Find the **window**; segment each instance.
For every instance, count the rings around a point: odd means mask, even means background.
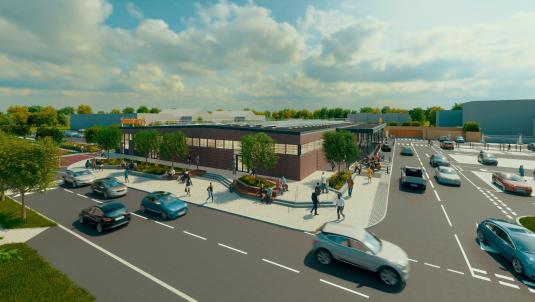
[[[234,146],[234,150],[237,151],[241,151],[241,142],[239,141],[233,141]]]
[[[199,146],[202,147],[206,147],[207,145],[207,139],[200,138],[200,142]]]
[[[340,245],[345,246],[349,246],[349,241],[347,238],[335,235],[327,235],[327,238],[332,241]]]
[[[230,140],[225,140],[224,143],[224,148],[227,149],[233,149],[233,142]]]
[[[286,154],[294,155],[298,155],[298,145],[288,144],[286,146]]]
[[[363,243],[359,241],[354,239],[350,239],[349,242],[350,242],[350,246],[351,248],[365,253],[366,252],[370,250],[363,244]]]
[[[222,140],[217,140],[216,143],[216,148],[220,148],[220,149],[224,148],[224,141]]]
[[[285,154],[286,150],[285,152],[286,147],[285,149],[285,144],[275,144],[275,153],[281,154]]]
[[[216,146],[216,141],[213,139],[207,139],[207,147],[210,148],[215,148]]]
[[[195,146],[199,146],[199,138],[192,138],[192,145]]]
[[[186,137],[186,144],[189,146],[193,145],[192,144],[192,138],[188,137]]]

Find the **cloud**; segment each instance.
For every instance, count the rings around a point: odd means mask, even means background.
[[[132,2],[128,2],[126,6],[126,9],[129,15],[133,18],[137,20],[142,20],[144,19],[144,15],[142,11],[134,4]]]

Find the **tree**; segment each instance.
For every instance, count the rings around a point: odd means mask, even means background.
[[[323,145],[325,157],[329,162],[334,162],[338,163],[338,172],[340,172],[340,167],[342,162],[346,162],[347,165],[357,160],[360,155],[360,150],[356,143],[354,136],[349,132],[345,130],[335,131],[325,132]]]
[[[11,160],[11,156],[16,152],[12,152],[11,146],[11,142],[12,138],[0,131],[0,201],[4,201],[5,197],[5,193],[9,187],[8,186],[8,180],[10,176],[8,172],[7,165]]]
[[[31,115],[28,123],[31,124],[41,126],[45,125],[48,126],[53,126],[57,125],[58,121],[58,115],[56,109],[51,106],[47,106],[45,107],[41,107],[40,111],[36,112]]]
[[[464,123],[463,127],[463,131],[468,132],[479,132],[480,130],[480,126],[478,122],[474,122],[468,121]]]
[[[115,108],[113,108],[110,113],[113,114],[120,114],[121,112],[119,109]]]
[[[121,142],[121,132],[119,128],[115,126],[110,126],[106,127],[103,127],[97,132],[96,137],[96,142],[102,149],[107,151],[107,155],[109,159],[109,150],[114,149],[119,147]]]
[[[164,157],[170,159],[172,163],[172,167],[174,166],[174,162],[185,157],[188,153],[188,148],[186,140],[186,136],[181,132],[173,132],[165,133],[162,137],[160,148],[160,154]]]
[[[443,110],[443,108],[439,106],[434,106],[432,107],[428,107],[425,112],[426,117],[430,124],[430,125],[435,126],[436,124],[436,113],[439,111]]]
[[[70,115],[66,115],[61,113],[58,113],[57,120],[59,125],[68,126],[70,125]]]
[[[62,131],[55,127],[41,127],[37,129],[36,134],[36,139],[42,139],[46,137],[48,137],[52,139],[55,143],[59,144],[63,141],[64,135]]]
[[[159,113],[162,111],[158,108],[154,107],[150,109],[150,113]]]
[[[77,109],[77,114],[92,114],[92,108],[88,105],[84,104],[80,104]]]
[[[148,163],[148,158],[151,154],[156,155],[158,154],[160,149],[159,146],[160,141],[160,137],[159,133],[155,130],[144,130],[137,132],[134,136],[134,145],[135,149],[143,154]]]
[[[96,113],[99,114],[104,114],[106,113],[102,110],[100,110]]]
[[[131,114],[135,113],[135,109],[132,107],[127,107],[123,109],[122,112],[124,114]]]
[[[148,107],[143,105],[144,106],[140,106],[137,110],[137,113],[150,113],[150,111]]]
[[[463,103],[454,103],[454,104],[451,109],[452,110],[463,110]]]
[[[31,113],[37,113],[42,111],[43,109],[43,107],[39,105],[28,106],[28,111]]]
[[[384,106],[381,110],[382,115],[383,114],[388,113],[390,113],[391,108],[388,106]]]
[[[423,122],[425,121],[425,110],[420,107],[416,107],[410,110],[409,111],[409,115],[412,121],[416,121]]]
[[[97,143],[97,138],[98,134],[102,128],[103,127],[98,126],[94,126],[87,129],[86,128],[85,135],[85,139],[87,143]]]
[[[262,168],[266,170],[270,170],[277,164],[278,158],[275,152],[275,141],[269,136],[262,132],[252,135],[245,135],[240,139],[241,145],[241,150],[242,162],[254,175],[257,168]]]
[[[73,107],[67,106],[62,108],[57,111],[59,115],[60,114],[67,115],[71,115],[75,113],[75,109]]]
[[[0,126],[8,125],[10,124],[10,120],[8,115],[2,112],[0,112]]]
[[[8,115],[11,121],[15,124],[19,125],[23,125],[27,124],[30,114],[27,107],[25,106],[10,106],[7,110]]]
[[[10,176],[7,181],[9,188],[15,192],[19,193],[21,198],[21,216],[22,220],[26,219],[25,195],[29,192],[36,191],[44,192],[49,186],[53,184],[56,173],[59,168],[60,157],[58,148],[50,138],[44,138],[34,143],[26,140],[13,139],[9,147],[18,152],[12,152],[10,160],[6,164],[7,171]]]

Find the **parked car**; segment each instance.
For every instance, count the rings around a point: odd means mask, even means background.
[[[535,143],[531,143],[527,145],[527,149],[533,151],[535,151]]]
[[[413,156],[414,154],[414,152],[412,148],[407,146],[406,146],[402,148],[400,152],[400,155],[407,156]]]
[[[436,174],[435,175],[437,182],[443,184],[457,186],[461,186],[461,180],[459,176],[455,170],[453,168],[445,166],[440,166],[435,169]]]
[[[381,281],[388,286],[397,286],[406,282],[409,276],[409,263],[407,254],[399,247],[387,241],[380,239],[373,234],[364,229],[340,223],[328,222],[322,226],[315,236],[312,250],[320,264],[327,265],[331,264],[334,259],[378,273]]]
[[[102,179],[95,180],[91,186],[91,190],[93,194],[98,194],[102,195],[105,199],[122,196],[126,195],[128,190],[126,185],[114,178],[104,178]]]
[[[79,215],[78,221],[82,224],[86,223],[90,224],[94,224],[98,233],[101,233],[105,230],[120,227],[118,226],[126,225],[130,222],[131,216],[124,204],[117,202],[111,202],[109,203],[92,206],[81,211]]]
[[[440,154],[433,154],[430,158],[430,164],[432,167],[443,166],[449,166],[450,164],[450,163],[445,156],[446,155]]]
[[[74,168],[70,169],[67,169],[64,174],[63,176],[63,180],[65,184],[69,183],[74,188],[83,185],[88,185],[93,183],[96,177],[95,176],[92,172],[93,171],[83,168]]]
[[[188,213],[188,207],[186,202],[180,199],[173,194],[168,192],[162,191],[156,191],[149,194],[145,196],[141,202],[140,209],[143,212],[147,212],[147,211],[155,213],[161,216],[162,219],[170,219],[179,217]]]
[[[423,170],[419,167],[413,167],[405,166],[401,168],[400,183],[402,187],[406,187],[413,188],[426,191],[426,181],[423,176]]]
[[[478,156],[478,162],[479,162],[484,165],[489,165],[496,166],[498,165],[498,161],[495,155],[487,152],[481,151],[479,155]]]
[[[443,142],[449,140],[448,136],[440,136],[438,139],[438,141],[442,143]]]
[[[477,229],[477,238],[480,243],[485,244],[492,247],[507,260],[511,263],[513,268],[516,273],[535,279],[535,234],[524,227],[513,222],[500,219],[488,218],[479,223]]]
[[[459,144],[464,143],[465,143],[465,139],[461,136],[458,136],[455,141],[455,142]]]
[[[447,140],[442,142],[441,143],[440,145],[441,149],[448,150],[454,150],[454,143],[451,141]]]
[[[492,183],[493,183],[500,187],[503,191],[508,192],[520,194],[524,194],[528,196],[532,195],[532,187],[528,184],[526,182],[523,178],[518,175],[510,173],[498,172],[494,172],[492,175]]]
[[[392,148],[392,146],[388,143],[384,143],[381,147],[381,151],[386,152],[391,152]]]

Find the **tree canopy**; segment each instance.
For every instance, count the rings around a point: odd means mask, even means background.
[[[91,114],[93,113],[92,108],[88,105],[84,104],[80,104],[77,109],[77,114]]]
[[[340,167],[342,162],[346,162],[348,165],[359,159],[360,154],[360,150],[356,143],[354,136],[349,132],[345,130],[340,131],[333,131],[325,132],[324,137],[323,147],[326,160],[330,162],[334,162],[338,163],[338,171],[340,171]]]
[[[109,150],[114,149],[119,147],[121,142],[121,132],[119,128],[115,126],[110,126],[106,127],[102,127],[99,131],[98,129],[95,139],[97,144],[104,150],[107,150],[109,158]]]
[[[172,164],[176,161],[185,157],[188,153],[188,148],[186,140],[186,136],[181,132],[171,132],[163,134],[162,139],[160,146],[160,153],[162,156],[171,160]]]
[[[463,103],[454,103],[454,104],[451,109],[452,110],[463,110]]]
[[[262,132],[253,135],[252,134],[243,136],[240,140],[241,144],[241,149],[242,163],[253,172],[258,168],[262,168],[266,170],[272,169],[277,163],[278,157],[275,153],[275,141],[269,136]]]
[[[62,142],[64,138],[64,134],[62,131],[55,127],[41,127],[37,129],[36,134],[36,139],[41,139],[47,137],[51,138],[54,142],[58,144],[62,143]]]
[[[135,109],[132,107],[125,107],[122,111],[122,113],[126,114],[130,114],[135,113]]]
[[[150,109],[146,106],[142,105],[144,106],[140,106],[137,110],[137,113],[150,113]]]
[[[135,149],[143,154],[147,163],[148,158],[151,154],[156,155],[160,152],[160,137],[159,133],[155,130],[143,130],[138,132],[134,136],[134,143]]]

